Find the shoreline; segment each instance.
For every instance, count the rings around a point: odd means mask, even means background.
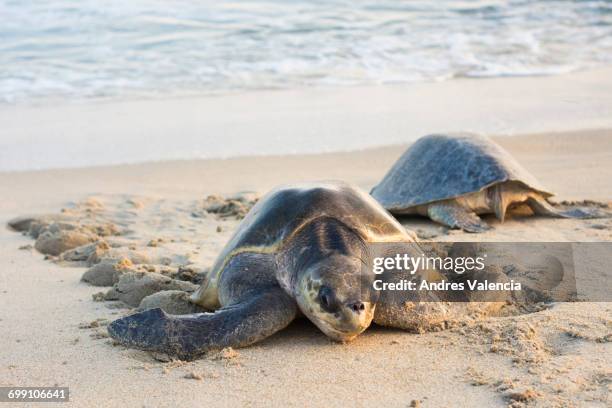
[[[7,108],[41,108],[57,106],[97,105],[119,103],[135,103],[151,101],[171,101],[192,100],[212,98],[239,97],[250,94],[303,93],[340,93],[344,90],[357,89],[365,91],[380,88],[408,88],[418,86],[426,86],[461,81],[469,82],[531,79],[573,76],[593,74],[597,75],[612,70],[612,63],[606,63],[594,66],[550,73],[535,73],[508,75],[476,76],[457,76],[409,81],[374,83],[337,84],[282,86],[275,87],[229,88],[225,90],[205,90],[159,93],[147,93],[139,94],[135,92],[131,94],[112,96],[98,96],[82,97],[60,96],[35,97],[30,100],[17,100],[13,102],[0,102],[0,110]]]
[[[395,144],[404,144],[428,133],[462,130],[488,134],[504,135],[577,129],[612,128],[612,66],[588,71],[552,76],[459,79],[443,82],[337,88],[259,91],[228,95],[29,106],[0,106],[0,171],[11,171],[107,165],[156,161],[243,157],[253,155],[279,155],[353,151]]]

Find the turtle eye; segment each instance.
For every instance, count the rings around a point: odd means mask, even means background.
[[[323,309],[329,311],[331,310],[333,301],[333,294],[330,288],[324,286],[319,290],[318,299],[320,304]]]

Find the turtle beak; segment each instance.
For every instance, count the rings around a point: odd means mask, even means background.
[[[368,302],[356,301],[352,301],[344,304],[337,313],[330,315],[330,319],[325,319],[315,323],[326,335],[336,341],[343,342],[351,341],[368,328],[373,318],[375,306]]]
[[[346,302],[343,308],[344,320],[350,332],[359,334],[365,330],[370,325],[373,318],[374,306],[369,302],[356,301]]]

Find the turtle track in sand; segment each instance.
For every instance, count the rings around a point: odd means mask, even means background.
[[[57,214],[18,217],[8,222],[8,227],[35,239],[34,249],[44,255],[46,259],[64,266],[87,267],[80,280],[93,286],[111,287],[108,291],[95,294],[94,300],[122,301],[127,307],[138,307],[144,298],[161,291],[177,291],[192,292],[202,280],[204,274],[230,233],[258,199],[256,193],[244,193],[232,197],[210,196],[186,204],[160,199],[122,195],[112,196],[91,196],[79,202],[69,204]],[[157,302],[147,301],[147,306],[162,304],[171,311],[174,304],[180,310],[191,310],[184,304],[186,297],[169,293],[166,298],[156,296]]]

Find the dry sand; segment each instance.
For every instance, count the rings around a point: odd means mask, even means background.
[[[612,306],[608,303],[557,304],[538,313],[491,319],[443,332],[418,335],[374,327],[346,346],[331,342],[311,324],[301,321],[262,343],[233,354],[208,356],[195,362],[158,362],[148,353],[115,346],[104,334],[104,319],[114,319],[127,311],[113,303],[92,301],[92,295],[102,290],[79,281],[86,267],[67,267],[50,261],[31,248],[31,238],[0,227],[0,331],[3,337],[0,358],[0,384],[19,386],[69,386],[73,406],[212,406],[261,405],[316,406],[366,405],[439,407],[444,406],[609,406],[612,383]],[[146,249],[154,255],[182,257],[168,262],[190,261],[209,265],[239,223],[234,217],[222,219],[213,214],[191,215],[201,210],[202,199],[210,194],[230,195],[244,190],[263,192],[278,184],[309,180],[344,179],[369,190],[406,147],[396,146],[348,153],[169,162],[80,169],[0,174],[0,223],[4,225],[11,217],[31,213],[58,213],[62,207],[75,214],[99,213],[116,220],[119,227],[129,226],[137,245],[157,240]],[[590,199],[612,201],[612,131],[597,130],[497,138],[546,186],[559,193],[558,199]],[[480,236],[451,232],[426,220],[407,220],[405,226],[441,240],[530,241],[612,241],[612,220],[561,220],[513,216],[502,226],[488,218],[495,229]]]

